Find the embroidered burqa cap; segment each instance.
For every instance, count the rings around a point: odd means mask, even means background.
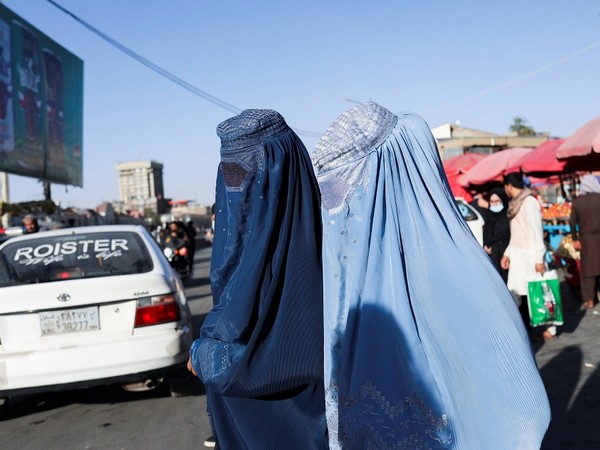
[[[447,182],[434,139],[426,122],[415,113],[394,114],[372,101],[349,109],[327,130],[312,156],[322,194],[326,409],[331,449],[394,448],[454,448],[458,449],[509,448],[539,448],[550,418],[548,401],[521,318],[510,293],[461,216]]]
[[[302,142],[277,111],[250,109],[221,123],[216,130],[221,140],[221,162],[217,176],[214,238],[211,265],[211,286],[214,305],[190,351],[193,366],[206,387],[208,412],[219,449],[264,448],[319,449],[327,447],[323,382],[321,230],[318,187],[309,156]]]

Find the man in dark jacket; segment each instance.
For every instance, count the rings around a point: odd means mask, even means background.
[[[594,308],[598,277],[600,277],[600,184],[594,175],[588,174],[583,177],[580,186],[579,197],[573,201],[570,223],[574,248],[581,251],[581,264],[580,271],[581,293],[584,306],[589,309]]]

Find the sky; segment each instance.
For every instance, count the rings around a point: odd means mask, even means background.
[[[515,117],[523,117],[537,132],[547,132],[556,137],[566,137],[600,113],[600,2],[593,0],[509,0],[497,1],[305,0],[301,1],[187,0],[56,0],[60,5],[124,45],[183,80],[238,108],[267,108],[279,111],[312,153],[322,132],[342,113],[359,102],[372,100],[394,112],[413,111],[422,115],[431,127],[449,123],[499,134],[506,134]],[[211,205],[214,199],[216,174],[220,158],[216,125],[236,114],[213,104],[152,71],[110,45],[46,0],[3,0],[3,4],[84,61],[83,188],[52,184],[52,199],[63,207],[93,208],[103,202],[119,199],[117,163],[150,159],[162,163],[165,197]],[[43,185],[35,179],[9,174],[10,202],[43,200]]]

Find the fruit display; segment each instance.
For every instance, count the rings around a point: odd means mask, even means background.
[[[575,260],[580,260],[580,252],[573,247],[573,242],[572,235],[568,234],[568,235],[564,236],[561,241],[556,251],[559,256],[566,258],[571,258]]]
[[[542,216],[543,220],[551,221],[560,219],[567,220],[569,219],[571,212],[571,203],[561,203],[551,204],[548,206],[542,208]]]

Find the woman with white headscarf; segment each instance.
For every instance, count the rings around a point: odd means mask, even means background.
[[[371,101],[348,110],[326,131],[312,156],[322,194],[326,409],[331,448],[358,449],[440,448],[471,449],[539,449],[550,418],[548,401],[520,316],[510,293],[461,216],[447,182],[434,139],[425,121],[413,112],[396,115]]]
[[[581,293],[584,307],[590,309],[594,307],[597,288],[597,282],[600,275],[600,184],[595,176],[587,173],[582,179],[580,184],[579,195],[573,202],[570,220],[570,226],[573,237],[573,244],[576,249],[581,251],[581,260],[580,277]]]

